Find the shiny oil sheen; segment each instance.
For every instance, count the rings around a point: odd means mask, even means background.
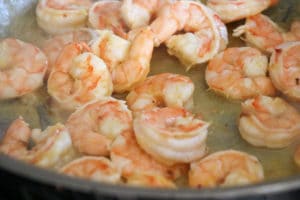
[[[297,144],[300,144],[300,139],[287,148],[274,150],[270,149],[253,147],[242,139],[239,134],[237,126],[237,122],[240,112],[240,102],[229,100],[222,96],[220,96],[209,90],[204,78],[206,63],[193,67],[190,71],[186,72],[183,67],[176,58],[168,55],[164,46],[155,49],[151,63],[151,70],[150,75],[166,72],[178,73],[191,77],[196,87],[194,95],[194,107],[193,112],[197,114],[201,114],[205,120],[211,122],[209,129],[208,143],[209,153],[221,150],[233,149],[243,151],[254,155],[261,161],[264,168],[265,176],[265,180],[275,180],[291,176],[300,172],[293,160],[293,153]],[[64,122],[69,114],[61,111],[54,108],[45,87],[43,87],[33,94],[26,95],[19,99],[0,101],[0,135],[3,135],[10,122],[22,115],[32,128],[44,128],[59,121]],[[32,43],[38,46],[49,36],[38,28],[35,18],[35,5],[36,1],[30,0],[22,0],[14,1],[4,0],[4,2],[0,2],[0,38],[13,37]],[[300,18],[300,1],[296,0],[281,0],[280,4],[264,12],[265,14],[269,16],[284,29],[289,29],[290,22],[294,19]],[[230,47],[237,46],[245,46],[244,42],[239,39],[230,37]],[[230,36],[234,28],[243,23],[243,20],[229,25],[227,25]],[[122,95],[117,95],[118,98],[124,98],[126,94]]]

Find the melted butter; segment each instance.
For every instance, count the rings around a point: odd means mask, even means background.
[[[239,134],[237,126],[237,122],[240,112],[240,101],[231,101],[222,96],[216,94],[212,91],[208,90],[204,77],[206,64],[197,65],[188,71],[180,64],[176,58],[167,54],[165,46],[155,49],[151,63],[151,70],[150,75],[167,72],[182,74],[191,77],[195,85],[194,102],[194,107],[193,112],[197,114],[201,114],[205,120],[211,122],[209,129],[208,142],[209,154],[219,150],[234,149],[244,151],[256,156],[261,161],[264,168],[265,176],[266,180],[279,179],[299,173],[299,170],[293,162],[293,153],[298,142],[286,148],[274,150],[270,149],[253,147],[242,139]],[[0,101],[0,128],[2,134],[9,124],[19,116],[23,116],[32,128],[44,128],[57,122],[64,122],[69,114],[52,105],[45,86],[30,96],[25,96],[20,99]],[[0,32],[0,37],[14,37],[40,46],[47,36],[46,34],[39,29],[36,23],[34,10],[36,6],[32,6],[29,11],[16,17],[4,32]],[[299,18],[300,8],[300,1],[296,0],[282,0],[279,5],[264,12],[285,29],[289,29],[290,22],[295,18]],[[244,23],[241,21],[228,25],[230,40],[229,47],[240,46],[245,46],[244,42],[238,38],[231,38],[233,28]],[[124,99],[127,94],[121,94],[114,97]],[[186,183],[186,180],[180,182]]]

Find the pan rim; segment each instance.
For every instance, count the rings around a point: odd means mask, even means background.
[[[227,198],[255,197],[256,196],[280,194],[280,193],[289,192],[300,188],[300,175],[298,175],[281,179],[268,181],[250,185],[226,188],[198,189],[185,188],[171,189],[149,188],[135,187],[123,185],[114,185],[105,183],[101,183],[63,175],[56,172],[29,164],[22,161],[16,160],[5,155],[0,155],[0,168],[23,178],[50,186],[53,186],[57,188],[69,190],[77,192],[90,193],[98,195],[115,196],[123,198],[133,198],[138,197],[156,199],[165,199],[169,198],[178,199],[203,199],[212,198],[216,199]]]

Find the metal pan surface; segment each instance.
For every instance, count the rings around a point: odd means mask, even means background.
[[[265,176],[265,182],[258,184],[247,186],[228,188],[204,189],[198,190],[183,188],[176,190],[137,188],[103,184],[62,176],[54,172],[42,169],[14,160],[3,155],[0,155],[0,167],[21,176],[38,181],[45,184],[49,184],[64,188],[69,188],[84,192],[93,192],[108,195],[116,195],[122,197],[131,197],[136,196],[140,197],[163,198],[209,198],[237,197],[253,195],[262,195],[268,193],[279,193],[285,191],[300,189],[300,181],[299,170],[293,162],[293,153],[296,147],[300,142],[296,142],[287,148],[276,150],[254,147],[245,142],[239,135],[236,122],[240,113],[240,102],[236,101],[231,101],[208,90],[204,79],[204,75],[206,64],[197,66],[186,72],[176,58],[168,55],[165,47],[160,47],[155,49],[151,64],[151,70],[150,75],[165,72],[170,72],[182,74],[191,77],[196,87],[194,95],[194,113],[201,113],[206,121],[213,122],[209,129],[208,144],[210,153],[220,150],[232,149],[244,151],[256,156],[261,161],[264,168]],[[33,0],[23,0],[11,1],[5,0],[0,2],[0,38],[13,37],[38,45],[47,38],[46,34],[38,28],[35,18],[35,7],[37,2]],[[44,128],[49,125],[59,121],[65,122],[66,117],[64,113],[57,112],[53,112],[48,104],[49,97],[44,86],[38,92],[37,104],[28,102],[28,97],[0,102],[0,138],[11,122],[21,114],[33,128]],[[264,13],[270,17],[283,28],[288,29],[291,21],[300,17],[300,1],[296,0],[281,0],[279,5],[268,10]],[[230,37],[230,42],[229,46],[245,46],[242,40]],[[243,23],[242,21],[228,25],[229,35],[231,35],[233,28]]]

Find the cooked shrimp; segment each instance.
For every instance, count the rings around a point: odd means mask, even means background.
[[[130,112],[125,104],[125,102],[111,98],[103,100],[98,100],[87,104],[77,110],[71,115],[67,121],[66,125],[71,135],[73,144],[77,148],[79,152],[90,155],[98,155],[107,156],[109,153],[110,146],[113,140],[124,131],[132,129],[132,117]]]
[[[55,101],[64,108],[71,110],[92,100],[100,99],[111,95],[113,86],[112,85],[111,75],[104,62],[95,55],[89,52],[89,48],[83,43],[72,43],[64,47],[56,62],[56,63],[51,72],[48,81],[48,91]]]
[[[224,186],[228,186],[243,185],[258,182],[264,180],[264,175],[263,168],[258,159],[255,157],[246,153],[241,152],[233,150],[228,150],[226,151],[220,151],[212,154],[199,161],[191,163],[189,174],[189,186],[196,188],[209,187]]]
[[[164,6],[171,2],[171,0],[123,0],[122,3],[121,10],[121,14],[124,20],[130,29],[133,29],[148,25],[155,14]]]
[[[31,130],[26,122],[20,117],[13,122],[12,123],[7,130],[2,141],[0,145],[0,152],[1,152],[17,159],[23,160],[30,163],[43,167],[55,167],[73,158],[75,154],[72,146],[72,142],[67,129],[61,124],[57,124],[49,127],[40,134],[47,135],[37,143],[33,148],[29,149],[29,141],[31,136],[33,132],[39,130]]]
[[[196,117],[182,108],[172,108],[166,107],[164,108],[156,108],[139,113],[134,120],[134,130],[138,144],[148,153],[159,161],[168,165],[179,163],[188,163],[201,158],[206,154],[206,141],[209,123],[206,122]]]
[[[88,9],[91,4],[91,0],[66,0],[62,1],[56,0],[39,0],[38,4],[36,8],[37,22],[42,29],[48,33],[53,34],[57,34],[72,31],[80,27],[84,27],[88,18]]]
[[[49,75],[53,66],[55,65],[56,60],[64,47],[68,44],[74,42],[84,42],[89,43],[92,39],[97,37],[98,33],[94,30],[89,29],[85,28],[81,28],[72,32],[69,32],[52,37],[45,41],[42,46],[43,46],[43,51],[46,55],[49,63],[48,66],[47,74]]]
[[[106,64],[109,69],[110,73],[111,72],[127,58],[131,43],[131,42],[118,36],[111,31],[109,30],[98,30],[98,35],[95,39],[91,41],[91,48],[92,52],[102,59]]]
[[[224,49],[228,42],[226,26],[220,21],[219,17],[208,8],[199,2],[189,1],[176,1],[167,5],[159,12],[158,17],[150,24],[151,28],[155,35],[155,47],[165,41],[168,48],[168,53],[177,57],[184,66],[188,69],[196,64],[203,63],[207,61],[217,54],[220,51]],[[174,35],[177,32],[183,30],[187,33]]]
[[[126,98],[127,103],[130,109],[135,112],[144,110],[149,109],[163,105],[170,107],[181,107],[191,109],[193,105],[193,100],[194,84],[190,78],[182,75],[168,73],[164,73],[148,77],[145,81],[138,85],[134,88],[130,92]]]
[[[294,160],[298,167],[300,167],[300,147],[299,145],[294,153]]]
[[[95,2],[92,6],[89,11],[89,23],[93,28],[98,29],[102,29],[100,30],[107,29],[112,30],[115,34],[123,38],[127,38],[127,35],[128,29],[126,25],[121,16],[121,11],[120,11],[122,3],[120,1],[116,0],[103,0],[101,1]]]
[[[234,99],[245,99],[253,97],[259,95],[269,95],[271,96],[275,94],[275,89],[272,83],[270,78],[266,76],[267,71],[268,61],[267,57],[263,55],[256,49],[249,47],[241,47],[239,48],[229,48],[224,51],[220,53],[210,61],[207,67],[206,71],[205,78],[209,87],[215,91],[224,95],[229,98]]]
[[[281,148],[286,147],[294,141],[296,137],[300,136],[300,127],[299,123],[300,117],[300,113],[294,108],[285,101],[279,97],[273,98],[265,96],[259,96],[252,99],[249,99],[242,103],[242,110],[241,115],[239,121],[239,130],[241,135],[246,141],[255,146],[263,147],[276,148]]]
[[[94,53],[104,60],[108,65],[112,75],[113,84],[114,88],[114,92],[120,93],[122,92],[129,91],[137,84],[141,82],[145,79],[149,72],[150,68],[150,62],[152,54],[154,48],[153,39],[154,35],[148,26],[144,28],[141,28],[132,41],[129,43],[117,36],[113,36],[111,32],[102,32],[103,34],[99,39],[92,43],[92,48]]]
[[[74,160],[66,165],[60,169],[60,172],[68,175],[92,180],[95,181],[105,182],[110,183],[121,183],[121,178],[120,180],[121,175],[119,171],[115,165],[108,159],[104,157],[103,157],[84,156],[75,160]]]
[[[158,162],[143,150],[140,147],[136,141],[135,135],[132,130],[128,131],[122,133],[116,138],[112,144],[110,154],[111,159],[114,164],[119,168],[122,173],[123,177],[130,181],[130,179],[135,179],[136,176],[140,176],[145,173],[152,174],[151,176],[155,176],[154,179],[161,179],[158,177],[163,177],[169,180],[173,180],[182,176],[187,173],[187,165],[181,165],[167,166],[159,162]]]
[[[281,45],[276,47],[271,56],[269,70],[272,81],[276,88],[282,92],[282,93],[290,98],[300,102],[300,57],[299,59],[300,51],[300,41],[296,42],[292,42],[284,43]]]
[[[251,16],[246,19],[246,23],[243,25],[239,27],[234,30],[233,36],[238,37],[239,37],[244,34],[245,34],[245,38],[243,38],[244,40],[252,46],[254,46],[261,50],[265,52],[271,52],[273,48],[274,48],[278,45],[279,45],[285,41],[284,34],[284,30],[283,30],[268,17],[262,14],[256,14],[258,15]]]
[[[128,185],[140,187],[146,187],[163,188],[176,188],[176,187],[175,183],[171,180],[164,177],[160,175],[148,173],[146,172],[144,173],[138,173],[133,175],[128,178],[126,182]]]
[[[300,38],[300,20],[298,20],[293,22],[292,21],[290,32],[295,36],[295,40],[298,40],[299,42]]]
[[[6,99],[18,97],[31,92],[35,90],[43,85],[43,79],[48,66],[47,59],[43,52],[32,44],[26,43],[16,39],[8,38],[0,41],[0,99]]]
[[[246,0],[208,0],[207,2],[207,6],[209,7],[217,13],[221,18],[223,22],[227,23],[235,21],[251,16],[258,14],[272,5],[276,4],[279,0],[250,0],[252,1]]]

